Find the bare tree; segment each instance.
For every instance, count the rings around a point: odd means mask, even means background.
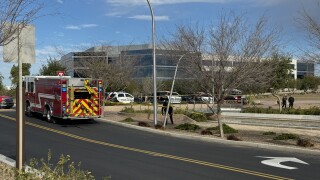
[[[166,40],[167,47],[187,52],[195,52],[187,55],[184,61],[185,68],[189,70],[190,76],[197,80],[197,84],[205,92],[213,95],[217,102],[216,112],[220,128],[220,134],[222,138],[224,137],[221,119],[221,107],[224,102],[224,98],[234,89],[243,84],[260,83],[262,84],[270,82],[269,78],[271,77],[272,69],[272,64],[265,58],[270,57],[271,52],[275,49],[276,39],[278,33],[274,30],[267,30],[267,18],[261,17],[254,26],[247,25],[243,16],[238,16],[231,14],[223,14],[220,18],[217,25],[209,27],[209,31],[205,31],[205,28],[198,26],[189,27],[187,26],[178,26],[177,31],[170,40]],[[209,109],[213,112],[215,111],[214,103],[208,105]]]
[[[6,45],[16,38],[17,37],[13,35],[17,33],[17,32],[25,27],[37,18],[37,14],[41,9],[44,5],[37,0],[3,0],[0,4],[0,46]]]
[[[319,11],[315,12],[318,14],[313,15],[310,13],[305,9],[301,12],[301,16],[298,20],[298,22],[306,33],[306,38],[309,44],[310,48],[309,49],[305,49],[301,50],[304,52],[305,57],[309,60],[320,62],[320,18],[319,20],[320,12],[320,3],[318,2],[319,3],[315,5]]]
[[[105,90],[111,91],[115,91],[124,90],[130,85],[132,77],[133,69],[133,64],[134,62],[131,57],[121,53],[118,57],[114,57],[113,60],[109,61],[108,54],[110,54],[110,49],[107,45],[99,51],[105,54],[97,56],[94,54],[98,52],[82,52],[82,55],[87,54],[87,58],[83,59],[79,61],[78,68],[76,71],[81,76],[94,78],[98,78],[103,80],[103,85]]]

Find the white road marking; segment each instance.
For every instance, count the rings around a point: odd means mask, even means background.
[[[261,163],[266,165],[285,169],[290,169],[290,170],[294,169],[298,169],[297,167],[293,167],[287,166],[280,164],[283,162],[293,162],[309,165],[309,164],[303,161],[293,157],[270,157],[260,156],[256,156],[261,158],[265,158],[268,160],[265,160],[261,161]]]

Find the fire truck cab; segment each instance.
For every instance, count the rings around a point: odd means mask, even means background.
[[[102,80],[86,78],[72,78],[69,76],[25,76],[24,78],[26,109],[25,107],[25,112],[28,117],[35,113],[42,114],[48,122],[52,122],[55,123],[55,118],[64,119],[92,119],[101,117],[102,111],[103,95]]]

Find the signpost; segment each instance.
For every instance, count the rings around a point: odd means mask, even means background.
[[[22,84],[22,63],[35,63],[35,26],[28,25],[22,28],[17,23],[18,29],[17,34],[13,34],[12,38],[15,38],[11,42],[7,43],[3,46],[3,60],[6,62],[18,62],[18,75],[19,83],[17,87],[17,99],[16,103],[17,111],[17,132],[16,141],[17,145],[16,158],[16,167],[20,172],[23,166],[24,160],[24,120],[24,107],[23,94],[24,90]],[[7,31],[9,29],[3,29],[3,31]]]

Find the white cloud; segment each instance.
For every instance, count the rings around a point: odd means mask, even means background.
[[[45,46],[43,48],[37,49],[36,50],[36,56],[37,60],[43,61],[44,60],[48,59],[50,57],[55,58],[59,56],[59,47],[51,46]]]
[[[64,33],[62,32],[54,32],[55,36],[58,37],[64,37]]]
[[[65,27],[67,29],[74,30],[78,30],[82,29],[78,26],[73,25],[69,25]]]
[[[63,4],[63,0],[57,0],[58,3]]]
[[[69,25],[65,27],[66,29],[75,30],[80,30],[86,28],[91,28],[99,26],[96,24],[83,24],[81,25]]]
[[[99,25],[95,24],[82,24],[81,27],[86,28],[97,27]]]
[[[151,16],[149,15],[137,15],[129,17],[130,18],[140,20],[151,20]],[[155,18],[154,16],[155,20],[160,21],[168,21],[169,19],[169,17],[167,16],[155,16]]]

